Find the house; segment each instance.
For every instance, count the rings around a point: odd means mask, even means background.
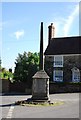
[[[56,82],[81,82],[81,36],[76,36],[66,37],[62,37],[56,38],[54,37],[55,29],[53,25],[53,23],[51,23],[51,24],[48,28],[48,45],[46,49],[44,54],[45,56],[45,69],[49,76],[50,76],[50,80]]]

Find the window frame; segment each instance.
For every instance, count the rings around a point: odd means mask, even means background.
[[[63,75],[63,70],[54,70],[53,73],[53,81],[56,82],[63,82]],[[62,73],[62,75],[60,76],[56,75],[56,72],[60,72]],[[61,77],[62,79],[60,81],[58,78],[60,78]],[[57,80],[55,79],[57,78]],[[57,74],[58,74],[59,73],[57,73]],[[57,77],[56,77],[56,76],[57,76]]]
[[[72,82],[80,82],[80,70],[78,68],[74,67],[72,70]],[[74,79],[77,78],[79,79]],[[75,76],[76,74],[76,78]]]
[[[63,67],[63,55],[55,55],[54,58],[54,62],[53,67]],[[56,59],[59,57],[60,58],[61,56],[61,61]],[[59,61],[61,64],[58,64]],[[57,63],[57,64],[56,65],[56,63]]]

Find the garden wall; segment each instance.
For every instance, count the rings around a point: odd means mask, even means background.
[[[27,83],[21,83],[18,82],[14,83],[10,83],[9,88],[9,92],[12,93],[22,93],[31,94],[31,90],[32,91],[28,86]]]
[[[4,79],[0,79],[0,93],[8,93],[9,91],[9,80]]]
[[[81,92],[81,87],[80,89],[81,83],[55,83],[53,82],[49,84],[49,92],[50,94],[57,93],[68,93]],[[10,84],[9,90],[10,92],[14,92],[18,93],[16,92],[21,93],[32,94],[32,90],[29,88],[28,87],[26,83],[13,83],[15,84],[11,83]]]
[[[50,93],[53,93],[51,94],[56,93],[68,93],[81,92],[81,83],[50,83],[49,85],[49,89]]]
[[[32,89],[29,88],[27,84],[28,83],[12,83],[8,80],[3,79],[1,80],[0,78],[0,93],[17,93],[28,94],[32,94]],[[70,93],[79,92],[77,93],[81,92],[81,82],[79,83],[58,83],[50,82],[49,87],[49,92],[50,94],[57,93]]]

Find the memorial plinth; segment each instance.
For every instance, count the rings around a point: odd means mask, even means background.
[[[32,100],[35,101],[49,101],[49,77],[45,71],[43,70],[38,71],[33,77],[33,81],[32,92]]]
[[[35,101],[39,101],[37,102],[41,101],[45,101],[43,102],[49,101],[49,77],[45,71],[44,69],[44,65],[43,52],[43,22],[41,22],[40,38],[40,58],[39,62],[40,60],[39,65],[39,70],[33,77],[32,93],[32,100]]]

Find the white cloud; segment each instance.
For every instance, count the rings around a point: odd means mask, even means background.
[[[24,30],[18,30],[20,31],[16,31],[14,34],[17,40],[24,36]]]
[[[76,5],[75,9],[74,10],[68,17],[65,21],[64,30],[64,36],[68,36],[69,31],[72,24],[75,18],[79,13],[79,5]]]
[[[79,5],[80,4],[76,5],[74,9],[67,18],[63,18],[59,16],[58,18],[51,18],[53,19],[51,22],[51,20],[45,24],[47,25],[45,26],[49,26],[52,22],[54,24],[55,30],[55,37],[59,37],[63,36],[61,37],[65,36],[64,37],[68,36],[68,34],[70,30],[70,28],[71,28],[74,21],[76,17],[79,13]],[[44,49],[46,49],[46,47],[48,44],[48,30],[46,30],[46,34],[45,38]]]
[[[77,15],[78,19],[79,17],[79,5],[80,4],[76,5],[72,11],[70,12],[69,16],[65,17],[64,18],[60,16],[55,18],[55,17],[51,19],[54,19],[50,22],[49,21],[49,25],[48,23],[47,26],[50,25],[51,22],[54,24],[55,28],[55,37],[63,37],[64,35],[64,37],[68,36],[68,32],[69,33],[74,21]],[[53,21],[54,22],[52,22],[52,21]],[[79,23],[78,22],[78,24],[79,24]]]

